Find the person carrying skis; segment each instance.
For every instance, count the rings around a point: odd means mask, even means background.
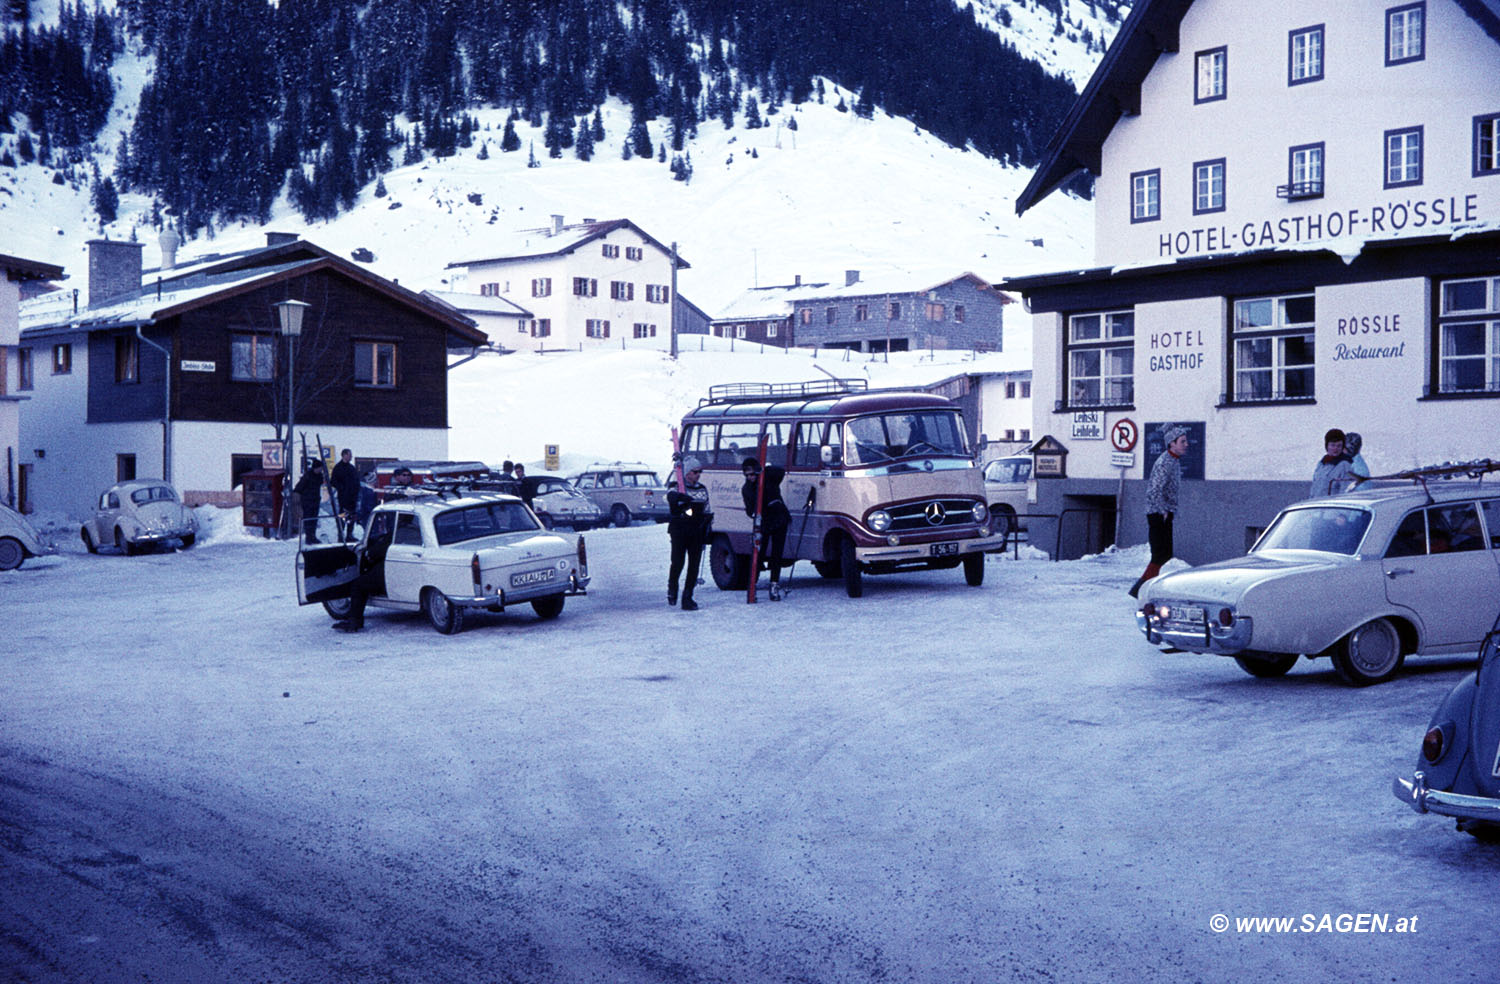
[[[685,572],[686,578],[681,593],[681,608],[686,611],[698,610],[693,595],[698,580],[703,548],[708,539],[712,522],[708,490],[700,482],[702,464],[697,458],[689,457],[681,461],[682,487],[668,492],[667,497],[670,515],[668,530],[671,546],[668,592],[668,605],[677,605],[679,593],[679,580]]]
[[[292,490],[299,497],[305,542],[310,545],[320,542],[317,536],[317,526],[323,488],[326,480],[321,459],[314,458],[306,462],[303,474]]]
[[[745,478],[742,493],[746,514],[754,520],[760,505],[761,556],[765,559],[770,576],[770,597],[772,601],[781,601],[780,576],[787,533],[790,525],[790,513],[782,498],[781,484],[786,469],[776,465],[768,465],[764,471],[764,489],[761,488],[762,477],[759,462],[754,457],[746,457],[741,465]],[[758,577],[758,570],[751,575]]]

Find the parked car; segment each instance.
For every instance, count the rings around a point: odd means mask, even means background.
[[[112,545],[127,555],[133,555],[156,546],[175,542],[184,548],[191,548],[196,541],[197,525],[192,511],[183,505],[177,493],[171,486],[160,480],[134,480],[116,484],[101,494],[94,515],[83,523],[80,535],[87,550],[93,554],[102,546]]]
[[[520,495],[530,506],[547,529],[562,526],[578,531],[588,530],[600,523],[602,512],[595,503],[571,484],[567,479],[556,474],[526,475],[521,481]]]
[[[1032,455],[1014,455],[996,459],[986,464],[983,469],[983,480],[992,523],[997,534],[1012,534],[1024,527],[1016,517],[1029,511],[1027,498],[1033,460]]]
[[[616,526],[628,526],[634,519],[652,519],[663,523],[670,515],[666,499],[667,487],[649,466],[637,463],[614,462],[593,464],[571,479],[574,486],[594,503],[605,517]]]
[[[1486,841],[1500,841],[1500,617],[1497,617],[1481,648],[1478,669],[1458,684],[1440,703],[1423,738],[1412,778],[1395,777],[1392,792],[1418,813],[1432,813],[1456,818],[1458,829]]]
[[[1328,656],[1345,682],[1358,686],[1382,682],[1396,674],[1409,654],[1472,652],[1478,649],[1500,600],[1500,485],[1461,480],[1379,487],[1295,503],[1278,514],[1247,556],[1160,576],[1144,586],[1136,622],[1150,642],[1184,651],[1230,655],[1251,675],[1268,678],[1285,674],[1300,656]]]
[[[383,583],[370,594],[369,605],[390,609],[423,612],[436,630],[447,635],[461,630],[467,612],[478,610],[497,612],[527,602],[542,619],[554,619],[562,612],[566,596],[585,594],[589,578],[584,537],[549,532],[519,497],[478,492],[457,497],[438,493],[410,493],[377,505],[359,545],[303,545],[296,562],[299,604],[321,603],[335,620],[348,616],[350,591],[358,570],[358,558],[374,541],[388,543],[381,572]]]
[[[7,571],[19,568],[26,558],[51,553],[53,549],[38,533],[25,516],[0,502],[0,571]]]

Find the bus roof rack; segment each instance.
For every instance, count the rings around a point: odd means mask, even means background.
[[[769,383],[759,382],[720,384],[711,386],[708,397],[700,402],[700,406],[716,403],[772,398],[785,399],[868,391],[868,380],[848,378],[833,378],[812,380],[794,383]]]

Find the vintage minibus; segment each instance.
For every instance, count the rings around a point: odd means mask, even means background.
[[[743,589],[748,583],[753,528],[741,498],[743,460],[755,456],[764,437],[767,462],[787,469],[781,492],[791,515],[783,563],[809,559],[824,578],[842,578],[850,598],[863,594],[862,575],[913,569],[963,569],[968,585],[982,585],[985,552],[1003,549],[1005,537],[992,531],[981,473],[975,464],[960,410],[944,397],[910,390],[870,390],[862,380],[824,380],[791,384],[742,383],[711,387],[709,396],[681,419],[681,454],[700,459],[714,517],[709,563],[716,586],[724,590]]]

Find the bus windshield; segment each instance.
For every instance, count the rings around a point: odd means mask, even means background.
[[[908,456],[969,456],[966,439],[958,414],[952,411],[903,411],[856,418],[848,422],[845,431],[844,461],[846,465],[873,465]]]

